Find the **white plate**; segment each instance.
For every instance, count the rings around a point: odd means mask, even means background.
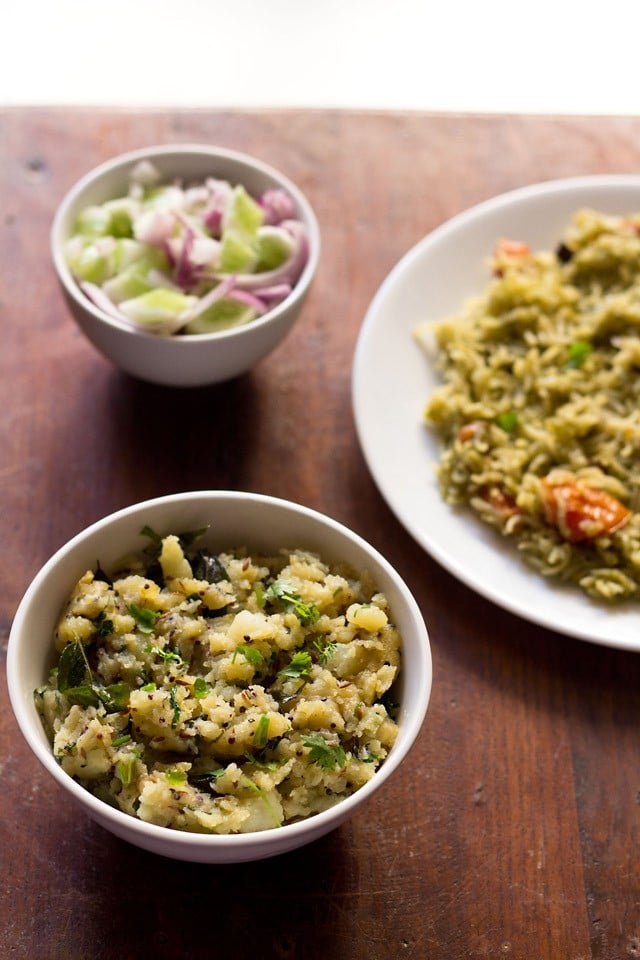
[[[640,210],[640,176],[605,175],[546,182],[507,193],[461,213],[429,234],[403,257],[382,284],[367,312],[355,350],[352,382],[354,418],[363,453],[379,490],[398,519],[428,553],[450,572],[480,594],[521,617],[560,632],[600,644],[640,651],[640,604],[611,607],[591,601],[576,587],[565,587],[548,581],[526,566],[509,543],[468,513],[450,508],[442,501],[435,476],[440,446],[422,420],[424,406],[439,378],[413,336],[413,329],[422,322],[439,319],[458,312],[465,298],[483,290],[488,280],[487,262],[496,241],[502,237],[526,242],[535,249],[554,249],[562,231],[574,211],[586,205],[605,213],[624,214]]]

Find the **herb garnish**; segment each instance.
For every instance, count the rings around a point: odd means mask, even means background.
[[[133,782],[133,778],[135,766],[135,762],[138,756],[139,755],[135,754],[122,761],[118,762],[115,769],[116,775],[120,780],[125,788]]]
[[[107,618],[103,610],[96,619],[96,623],[99,624],[97,634],[98,638],[104,638],[110,636],[113,632],[113,621]]]
[[[183,771],[175,769],[165,770],[165,778],[171,785],[176,786],[186,785],[187,781],[187,774]]]
[[[331,743],[320,734],[311,734],[303,736],[303,742],[306,747],[310,748],[310,757],[311,761],[317,763],[322,769],[329,770],[344,767],[346,763],[346,753],[338,741]]]
[[[169,695],[169,699],[172,710],[171,728],[175,730],[180,720],[181,708],[177,700],[177,689],[175,685],[170,688]]]
[[[156,656],[158,657],[166,663],[175,663],[178,667],[183,668],[187,665],[183,657],[173,651],[158,647],[151,647]]]
[[[518,414],[514,411],[507,411],[497,415],[496,420],[499,427],[506,432],[513,433],[516,429],[518,425]]]
[[[60,657],[57,674],[57,688],[72,704],[97,707],[102,703],[109,712],[121,712],[127,708],[130,691],[129,685],[124,682],[106,685],[94,680],[83,645],[79,640],[66,645]]]
[[[320,638],[314,640],[314,646],[318,652],[320,664],[325,666],[337,650],[337,644]]]
[[[194,682],[192,690],[193,695],[197,700],[207,695],[208,691],[207,685],[205,681],[202,677],[197,677]]]
[[[194,578],[212,583],[217,583],[222,581],[229,580],[229,575],[218,556],[202,548],[191,560],[191,564]]]
[[[306,650],[296,651],[289,663],[278,672],[279,676],[294,678],[298,678],[309,674],[312,664],[312,660],[310,655]]]
[[[254,735],[254,745],[261,748],[266,746],[268,739],[269,723],[270,723],[268,715],[264,714],[260,717]]]
[[[111,747],[118,747],[131,741],[131,734],[124,734],[116,738],[111,741]]]
[[[146,634],[152,634],[157,620],[161,615],[159,612],[146,608],[141,607],[136,604],[132,603],[128,605],[128,612],[133,616],[137,626],[141,633]]]
[[[219,777],[225,773],[225,767],[189,775],[188,779],[191,784],[198,787],[207,787],[213,791],[213,786]]]
[[[581,367],[593,350],[593,346],[589,342],[579,340],[572,343],[568,349],[568,357],[564,365],[566,369],[577,369]]]
[[[159,546],[162,542],[161,536],[148,525],[145,525],[140,531],[140,535],[148,538],[152,541]]]
[[[290,584],[285,581],[277,580],[268,586],[264,593],[264,601],[279,604],[288,612],[294,613],[303,624],[311,624],[316,622],[320,615],[319,611],[316,605],[312,603],[308,604],[303,601],[300,595],[295,592]]]
[[[248,645],[238,645],[235,650],[232,658],[232,662],[235,661],[237,655],[241,653],[252,666],[257,667],[261,666],[264,662],[264,657],[258,648]]]

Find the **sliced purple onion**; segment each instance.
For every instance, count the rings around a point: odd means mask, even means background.
[[[102,311],[113,318],[130,324],[132,323],[114,304],[104,291],[97,285],[88,281],[82,281],[78,284],[83,293]]]
[[[153,246],[161,246],[169,240],[172,235],[176,221],[174,213],[166,210],[155,210],[142,213],[135,221],[133,225],[134,238],[140,242]]]
[[[290,257],[280,266],[272,270],[251,274],[237,274],[235,278],[237,288],[246,290],[255,291],[267,286],[267,288],[285,283],[293,287],[302,273],[307,262],[309,254],[309,243],[306,228],[300,221],[285,220],[281,225],[291,236],[294,242]],[[218,274],[217,279],[222,280],[225,275]]]
[[[219,300],[228,296],[235,287],[235,276],[229,276],[203,296],[198,301],[194,306],[180,314],[180,319],[183,325],[185,325],[203,313],[210,307]]]
[[[264,213],[264,221],[265,225],[278,225],[283,223],[283,221],[294,219],[296,214],[296,208],[293,199],[284,191],[278,188],[265,191],[259,198],[257,202],[262,206]]]
[[[269,306],[260,298],[253,293],[239,289],[234,289],[227,295],[228,299],[243,303],[248,306],[252,307],[258,315],[262,316],[269,310]]]
[[[279,302],[285,299],[291,292],[293,288],[291,284],[285,283],[275,285],[257,288],[254,292],[260,299],[269,303]]]

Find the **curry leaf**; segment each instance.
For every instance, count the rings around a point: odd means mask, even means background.
[[[84,648],[80,641],[74,641],[65,646],[61,654],[58,665],[57,683],[59,691],[65,694],[69,689],[83,687],[91,684],[92,678],[91,672]]]

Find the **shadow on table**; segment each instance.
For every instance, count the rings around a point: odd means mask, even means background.
[[[233,489],[242,483],[246,461],[255,445],[260,424],[259,382],[251,373],[227,383],[207,387],[177,390],[144,383],[116,372],[109,381],[106,403],[109,409],[112,451],[126,479],[126,490],[140,499],[192,489]]]
[[[133,960],[141,957],[168,958],[224,957],[281,960],[302,956],[341,958],[342,908],[339,902],[346,887],[353,891],[356,866],[348,845],[349,831],[342,828],[306,847],[268,860],[236,865],[209,865],[173,861],[132,847],[85,820],[82,841],[82,856],[78,850],[74,864],[60,865],[62,872],[56,911],[51,910],[45,922],[59,952],[49,955],[74,960],[91,956],[93,960]],[[82,882],[81,889],[64,888],[64,875],[67,871]],[[68,916],[78,915],[78,924],[68,927]]]

